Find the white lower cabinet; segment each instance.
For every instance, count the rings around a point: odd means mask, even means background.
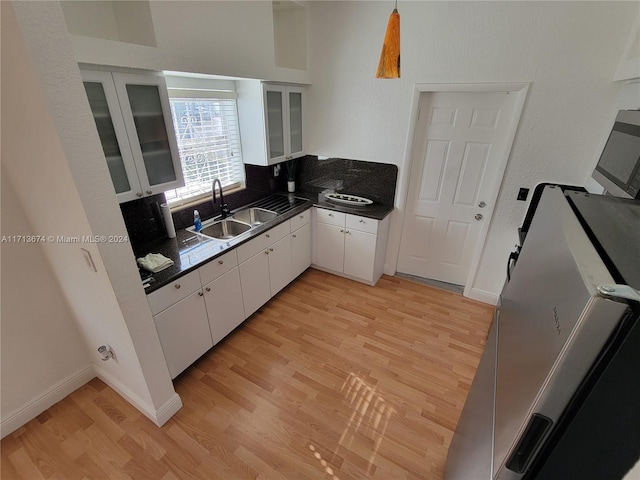
[[[245,313],[247,317],[254,313],[274,295],[291,281],[291,263],[290,222],[287,220],[250,241],[239,246],[237,250],[240,263],[240,271]]]
[[[319,222],[316,224],[316,265],[333,271],[342,273],[344,265],[345,241],[344,228]]]
[[[311,264],[311,227],[310,223],[307,223],[295,231],[294,232],[292,227],[291,242],[291,273],[292,279],[294,279],[304,272]],[[310,211],[308,215],[310,218]]]
[[[311,211],[310,209],[280,224],[229,252],[205,264],[198,269],[151,293],[147,297],[153,316],[170,374],[173,379],[227,335],[308,267],[311,263]]]
[[[291,270],[292,261],[291,250],[291,237],[288,235],[274,244],[268,249],[269,271],[269,279],[271,298],[292,281]]]
[[[315,215],[315,238],[314,267],[373,285],[377,282],[383,272],[388,230],[389,217],[379,220],[320,208],[316,208]]]
[[[269,267],[268,255],[266,251],[262,251],[240,264],[240,274],[243,296],[244,310],[247,317],[251,315],[271,298],[270,288]]]
[[[197,270],[186,275],[152,293],[147,296],[170,374],[174,378],[245,320],[236,251],[232,251],[204,265]]]
[[[199,288],[191,293],[183,289],[183,282],[179,280],[151,294],[156,298],[163,296],[172,295],[181,290],[187,293],[186,297],[182,299],[154,315],[155,324],[171,377],[174,378],[213,346],[202,290]],[[153,314],[153,304],[151,303]]]
[[[204,296],[211,334],[214,345],[218,343],[239,325],[243,322],[245,318],[239,271],[239,267],[236,267],[204,286],[205,291]]]
[[[374,277],[377,236],[372,234],[350,229],[345,232],[344,253],[344,265],[343,272],[347,275],[372,281],[378,280]]]

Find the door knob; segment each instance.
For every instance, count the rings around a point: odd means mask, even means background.
[[[478,205],[478,207],[483,208],[487,205],[486,204],[484,201],[481,201]]]
[[[474,218],[478,221],[482,220],[483,219],[483,215],[481,214],[476,214]]]

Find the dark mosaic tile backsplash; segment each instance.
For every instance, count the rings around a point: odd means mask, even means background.
[[[318,193],[328,190],[364,197],[386,205],[393,205],[394,202],[398,169],[396,165],[339,158],[329,158],[321,161],[315,156],[309,155],[298,160],[297,175],[296,182],[301,190]]]
[[[395,165],[338,158],[320,160],[315,156],[310,155],[296,160],[296,191],[318,193],[328,190],[366,197],[383,204],[393,205],[394,201],[398,169]],[[145,249],[146,244],[167,237],[160,209],[160,205],[166,201],[163,193],[138,200],[131,201],[120,205],[125,223],[134,252],[138,254]],[[225,200],[231,211],[279,191],[286,191],[286,169],[283,164],[279,177],[273,177],[273,166],[267,167],[245,165],[246,188],[241,191],[225,195]],[[210,197],[202,202],[189,208],[172,213],[175,229],[183,229],[193,224],[193,210],[197,209],[203,220],[216,216],[221,212],[219,204],[213,205]]]

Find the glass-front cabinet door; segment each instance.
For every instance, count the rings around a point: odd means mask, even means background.
[[[119,202],[124,202],[142,197],[142,192],[128,138],[111,73],[106,71],[82,71],[84,86],[102,146],[108,168]]]
[[[155,194],[184,185],[183,177],[165,81],[161,75],[143,75],[113,72],[114,81],[130,142],[136,167],[144,195]]]
[[[287,93],[289,120],[289,154],[293,159],[304,155],[303,136],[303,87],[287,87]]]
[[[286,95],[284,86],[273,85],[269,85],[264,88],[266,131],[267,141],[268,163],[271,164],[280,162],[284,160],[286,149],[285,142],[286,138],[285,131],[285,103]]]
[[[182,172],[164,78],[158,74],[132,74],[115,72],[82,70],[82,78],[113,184],[120,203],[155,194],[184,185]]]
[[[284,161],[304,155],[303,134],[303,87],[289,86],[274,84],[263,84],[263,90],[267,155],[267,164],[270,165]]]

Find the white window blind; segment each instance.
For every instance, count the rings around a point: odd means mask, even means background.
[[[244,165],[242,160],[236,102],[235,98],[229,98],[229,92],[221,92],[217,96],[214,91],[189,91],[182,90],[169,90],[172,115],[185,182],[185,186],[165,193],[168,204],[176,206],[211,192],[212,182],[218,177],[224,190],[244,185]]]

